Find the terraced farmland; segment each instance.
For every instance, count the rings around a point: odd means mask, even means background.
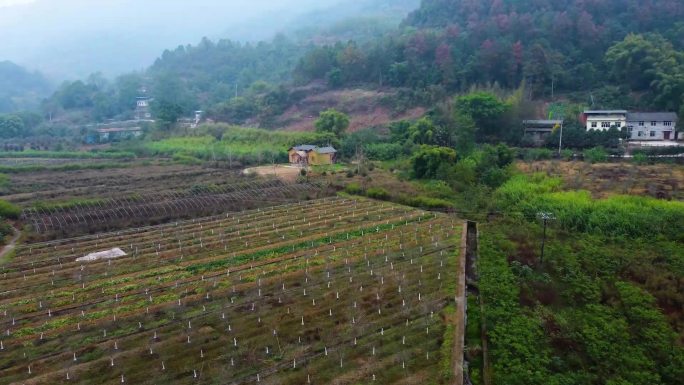
[[[376,383],[382,384],[447,383],[451,367],[454,317],[452,313],[457,277],[456,270],[461,224],[452,217],[364,199],[329,198],[147,228],[25,246],[18,250],[12,262],[0,268],[0,383],[45,384],[75,383],[190,384],[343,384]],[[116,247],[127,253],[122,257],[84,262],[76,259]]]

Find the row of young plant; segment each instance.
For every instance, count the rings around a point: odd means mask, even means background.
[[[336,203],[336,199],[323,199],[299,204],[252,210],[239,213],[227,214],[206,218],[175,222],[164,225],[126,230],[91,236],[33,244],[20,248],[20,252],[11,266],[30,262],[34,264],[44,261],[62,262],[56,258],[75,258],[81,254],[119,245],[138,245],[140,252],[148,247],[157,246],[161,243],[186,242],[198,243],[201,237],[211,240],[228,236],[249,237],[260,232],[284,231],[293,226],[297,227],[312,221],[322,220],[326,223],[331,220],[330,226],[338,226],[332,219],[344,213],[354,218],[358,215],[384,210],[398,210],[396,206],[378,206],[366,201],[345,201],[350,203],[350,207],[342,207]],[[77,253],[76,245],[80,247]]]
[[[45,317],[45,308],[49,306],[47,315],[54,320],[42,326],[42,331],[51,331],[53,326],[58,327],[63,324],[61,318],[77,318],[80,311],[87,311],[89,319],[97,318],[108,313],[107,309],[103,314],[100,310],[114,303],[136,302],[138,308],[145,304],[148,294],[151,303],[157,303],[161,298],[165,298],[164,291],[192,287],[210,279],[223,276],[228,271],[238,275],[241,281],[250,281],[250,276],[245,274],[239,267],[248,264],[251,268],[258,267],[262,269],[285,261],[287,270],[287,261],[292,258],[301,257],[301,253],[308,255],[314,250],[318,253],[318,249],[311,248],[327,245],[336,239],[326,238],[324,242],[304,242],[300,244],[255,252],[246,251],[229,259],[200,264],[193,264],[153,271],[145,271],[143,275],[106,279],[108,273],[100,280],[91,276],[87,277],[87,289],[84,284],[80,291],[77,287],[48,296],[34,298],[30,301],[20,300],[13,303],[12,314],[12,328],[26,327],[17,331],[18,335],[26,334],[32,323],[41,322]],[[364,239],[374,243],[383,243],[388,247],[399,241],[386,235],[384,240],[370,229]],[[362,237],[358,234],[352,234],[345,242],[338,237],[335,248],[354,248],[360,244],[354,240]],[[100,314],[96,318],[93,314]],[[199,266],[202,270],[197,272]]]
[[[122,268],[126,274],[151,267],[147,258],[153,256],[152,260],[164,260],[176,264],[211,258],[216,253],[225,254],[229,246],[233,253],[245,250],[258,250],[263,247],[270,248],[280,243],[319,237],[312,232],[312,226],[330,231],[352,231],[374,223],[386,224],[392,218],[402,221],[412,219],[412,215],[404,209],[394,206],[368,205],[367,201],[351,208],[347,207],[331,210],[306,206],[308,213],[299,218],[295,214],[273,218],[270,212],[258,227],[243,218],[219,220],[207,223],[203,222],[169,227],[160,231],[150,230],[125,237],[114,235],[108,238],[89,238],[75,246],[49,247],[50,243],[35,248],[30,246],[21,250],[14,262],[2,267],[3,279],[19,288],[23,286],[19,281],[26,281],[30,276],[34,283],[61,281],[54,273],[56,264],[65,275],[79,271],[84,264],[75,260],[85,254],[119,246],[130,253],[113,261],[104,260],[91,262],[87,271],[103,275],[103,269]],[[132,260],[139,260],[133,264],[127,264]]]
[[[312,211],[298,219],[285,221],[280,219],[277,227],[272,217],[264,223],[262,228],[252,228],[250,221],[242,219],[242,226],[234,222],[223,224],[232,227],[219,232],[220,224],[214,223],[215,228],[205,227],[203,223],[196,223],[193,228],[169,229],[160,233],[144,233],[147,239],[126,239],[124,248],[129,251],[129,255],[113,261],[97,261],[87,265],[87,271],[82,262],[76,262],[75,258],[91,252],[123,245],[119,238],[91,240],[83,247],[75,246],[57,253],[58,258],[49,256],[50,248],[34,251],[32,247],[26,249],[33,259],[24,260],[25,255],[20,254],[15,263],[3,267],[3,282],[14,287],[13,297],[28,295],[48,289],[54,290],[55,285],[79,285],[74,280],[74,276],[80,276],[82,280],[106,279],[107,287],[124,285],[143,276],[151,277],[155,269],[168,274],[177,273],[198,262],[208,263],[213,260],[248,251],[257,252],[261,249],[268,250],[285,243],[309,238],[313,240],[324,235],[304,235],[304,231],[311,231],[313,225],[319,231],[353,231],[361,224],[368,225],[368,215],[377,214],[384,225],[390,218],[402,219],[407,216],[405,210],[395,211],[390,207],[376,209],[362,204],[357,211],[349,211],[347,207],[340,206],[341,211],[306,207]],[[326,216],[316,215],[316,211],[329,212]],[[100,289],[89,282],[88,288]],[[116,280],[111,275],[125,277]]]
[[[85,323],[81,326],[84,328],[90,328],[88,333],[91,337],[87,338],[77,345],[83,347],[81,344],[98,343],[98,347],[94,350],[90,347],[86,346],[84,351],[78,349],[78,354],[73,357],[77,359],[76,364],[69,364],[77,366],[73,368],[72,376],[77,376],[79,371],[84,375],[86,374],[92,377],[87,377],[87,379],[91,381],[99,375],[101,375],[110,380],[118,377],[119,373],[123,372],[125,369],[111,369],[110,364],[110,359],[94,355],[92,354],[102,348],[105,352],[110,351],[111,357],[111,366],[116,362],[116,368],[127,367],[127,377],[130,381],[137,378],[140,379],[140,382],[144,382],[145,378],[141,377],[143,370],[146,374],[149,369],[145,370],[139,365],[145,365],[149,367],[150,362],[141,361],[137,352],[136,351],[140,350],[144,351],[147,347],[147,339],[133,338],[133,341],[137,341],[130,348],[126,347],[126,352],[120,352],[119,349],[123,350],[123,346],[127,346],[125,334],[132,333],[132,335],[136,335],[136,328],[135,315],[134,319],[126,320],[126,315],[122,315],[118,322],[126,326],[120,325],[118,328],[114,327],[110,329],[111,323],[115,323],[118,321],[105,321],[105,319],[100,320],[96,325],[90,326]],[[358,247],[358,251],[354,252],[353,247],[351,250],[354,254],[350,256],[343,253],[349,253],[350,249],[348,248],[339,248],[339,250],[333,249],[332,254],[329,250],[326,257],[320,256],[317,258],[325,258],[326,262],[318,265],[318,274],[320,281],[318,285],[320,287],[324,287],[322,283],[328,280],[329,275],[323,275],[324,267],[327,273],[331,272],[336,276],[345,272],[345,267],[348,266],[347,263],[351,263],[355,266],[353,270],[346,269],[347,273],[352,273],[352,280],[358,276],[361,280],[361,282],[366,282],[366,280],[371,280],[376,283],[369,282],[367,287],[371,287],[374,285],[389,285],[389,280],[385,283],[384,278],[380,278],[381,281],[378,284],[378,275],[384,276],[383,272],[389,276],[391,272],[397,270],[394,276],[398,277],[400,266],[412,266],[413,274],[416,274],[418,269],[418,260],[414,261],[407,261],[407,257],[403,255],[405,253],[410,255],[414,254],[418,256],[422,255],[427,252],[427,247],[425,251],[422,246],[417,245],[412,246],[412,249],[407,249],[402,252],[401,247],[394,244],[394,254],[391,254],[392,258],[398,258],[393,261],[388,255],[390,244],[373,244],[366,246],[365,242],[361,242]],[[198,334],[190,334],[190,324],[188,324],[187,330],[184,330],[185,321],[191,322],[195,323],[194,318],[192,318],[192,321],[186,318],[182,318],[182,323],[179,319],[173,327],[174,333],[182,335],[176,337],[158,336],[161,339],[168,342],[167,349],[161,346],[149,347],[151,359],[159,366],[160,375],[166,375],[169,373],[174,373],[181,378],[187,377],[190,381],[193,377],[193,372],[203,367],[207,370],[206,375],[211,377],[211,362],[216,362],[208,359],[210,355],[213,360],[219,360],[222,365],[216,364],[216,367],[227,367],[226,363],[228,359],[228,353],[218,352],[218,353],[214,350],[223,350],[226,346],[230,346],[230,344],[222,343],[218,343],[218,339],[225,337],[225,333],[220,333],[212,337],[206,337],[209,339],[205,341],[206,345],[206,349],[205,351],[203,345],[191,345],[200,349],[199,355],[195,357],[197,361],[195,364],[188,364],[187,361],[191,359],[186,355],[178,355],[179,345],[185,346],[185,338],[187,335],[189,341],[193,343],[199,339],[203,339],[206,333],[212,333],[206,329],[219,330],[213,324],[204,326],[199,325],[195,326],[193,330],[199,330]],[[218,303],[221,296],[220,291],[224,290],[228,295],[232,294],[228,288],[229,285],[239,285],[242,281],[242,276],[238,281],[234,276],[238,273],[234,273],[230,276],[226,274],[224,280],[233,282],[228,285],[224,286],[220,284],[216,284],[216,281],[212,282],[208,280],[206,281],[202,280],[197,286],[206,286],[205,291],[197,290],[184,293],[182,291],[182,286],[176,293],[179,298],[184,298],[183,301],[190,301],[193,294],[198,301],[201,300],[208,299],[202,306],[202,310],[199,309],[201,301],[192,306],[192,312],[186,313],[187,317],[194,317],[193,312],[199,317],[203,313],[209,311],[210,306],[206,304],[216,298]],[[265,283],[266,278],[260,277],[267,275],[259,272],[259,268],[253,270],[252,274],[255,274],[255,278],[251,284],[251,297],[240,304],[235,304],[231,309],[236,312],[232,317],[227,314],[225,315],[236,321],[233,322],[239,322],[242,320],[251,324],[253,322],[256,328],[260,324],[259,320],[264,319],[266,323],[267,317],[275,317],[277,312],[269,311],[261,312],[258,320],[255,320],[256,315],[246,316],[242,313],[249,311],[248,306],[250,302],[254,303],[254,298],[261,297],[262,283],[262,279],[263,279]],[[234,353],[230,355],[231,360],[234,365],[237,365],[244,370],[246,369],[253,372],[244,374],[249,377],[254,377],[254,370],[251,364],[249,365],[250,360],[253,355],[255,341],[253,345],[250,341],[253,339],[257,340],[265,335],[269,335],[269,333],[264,333],[258,330],[257,331],[249,333],[245,335],[240,335],[240,344],[238,345],[241,349],[244,345],[246,347],[242,354],[237,354]],[[435,269],[440,269],[437,273],[437,278],[433,277],[431,283],[426,279],[421,281],[424,283],[420,286],[420,281],[416,283],[404,285],[404,291],[408,293],[412,293],[411,298],[415,296],[416,284],[419,284],[419,290],[423,290],[427,293],[432,291],[431,287],[444,279],[446,280],[446,272],[449,271],[447,263],[441,262],[440,261],[439,268],[435,261],[429,266],[425,265],[426,270],[423,273],[423,266],[421,263],[420,268],[421,274],[428,274],[431,276],[435,275]],[[399,363],[394,358],[391,362],[385,363],[384,359],[379,362],[379,365],[388,365],[387,370],[376,373],[378,380],[389,377],[391,373],[395,373],[390,376],[398,376],[402,374],[404,370],[411,367],[414,358],[417,360],[417,353],[415,357],[403,357],[401,364],[402,369],[398,371]],[[358,334],[359,346],[366,340],[367,335],[373,335],[377,334],[377,327],[380,326],[380,336],[387,334],[387,339],[393,332],[392,325],[398,325],[404,321],[397,319],[395,323],[390,322],[380,321],[385,317],[383,309],[378,312],[383,312],[383,316],[379,318],[378,323],[375,324],[374,332],[364,333]],[[71,346],[77,341],[77,337],[73,336],[66,338],[72,342],[70,344],[60,336],[55,337],[51,336],[41,343],[39,339],[33,348],[42,350],[42,346],[46,346],[47,351],[51,351],[47,348],[55,343],[58,343],[62,346]],[[25,371],[26,367],[22,368],[20,364],[17,364],[12,370],[4,372],[8,377],[4,378],[32,378],[33,376]],[[47,370],[51,367],[50,360],[55,359],[54,356],[46,356],[46,361],[37,360],[33,370],[34,375]],[[379,343],[377,349],[377,353],[369,355],[370,359],[381,354],[386,354],[380,352],[386,352],[390,358],[396,356],[396,349],[386,346],[389,343]],[[290,341],[281,340],[282,344],[287,346],[291,346],[291,350],[288,354],[289,356],[286,361],[290,361],[291,355],[296,355],[301,354],[301,348],[298,348],[299,342],[295,343],[293,339],[294,336],[290,336]],[[308,260],[306,264],[300,267],[295,274],[299,274],[300,280],[302,271],[306,271],[307,275],[304,279],[304,281],[299,284],[306,288],[310,281],[308,274],[311,266]],[[162,352],[166,349],[167,353],[166,357],[168,368],[173,368],[173,370],[166,371],[162,368],[164,364],[159,365],[159,354],[160,348]],[[318,346],[313,350],[321,352],[321,363],[327,365],[330,358],[326,359],[323,357],[328,357],[327,353],[327,345],[322,347]],[[437,361],[439,346],[433,343],[433,347],[429,349],[424,348],[420,355],[424,353],[429,357],[431,349],[433,353],[433,360]],[[61,369],[64,368],[64,362],[71,362],[71,356],[68,352],[57,356],[63,358],[55,360],[60,361],[60,363],[57,367]],[[359,260],[361,257],[361,250],[360,248],[362,244],[371,250],[364,251],[364,255],[370,251],[370,256],[367,264],[363,264],[364,260]],[[438,223],[425,221],[420,224],[422,231],[426,231],[426,235],[431,233],[431,229],[432,225]],[[143,311],[136,312],[141,315],[144,320],[146,325],[158,318],[157,314],[151,315],[152,319]],[[334,311],[335,316],[338,317],[341,315],[348,314],[349,312],[336,307],[328,309],[329,312]],[[288,325],[282,322],[282,316],[278,319],[268,319],[268,325]],[[266,292],[264,284],[264,298],[260,301],[265,301],[266,304],[272,304],[276,297],[265,295]],[[439,244],[441,238],[434,239],[429,237],[422,236],[418,239],[425,239],[421,242],[426,242],[426,245],[431,244],[433,240]],[[81,364],[79,360],[83,359],[83,354],[90,354],[94,360],[88,364],[85,363]],[[354,292],[348,285],[338,286],[337,284],[336,289],[341,293],[345,291]],[[271,288],[275,293],[280,290],[280,285],[276,278],[276,282],[270,282],[273,284]],[[344,367],[345,360],[343,358],[343,368],[339,368],[341,372],[345,372],[348,370],[355,371],[359,368],[349,367]],[[114,350],[108,345],[112,343],[112,339],[121,341],[121,347],[114,346]],[[430,311],[430,319],[439,319],[439,317],[433,313],[442,307],[437,307]],[[327,342],[326,340],[325,345],[330,344],[331,349],[331,353],[336,345],[340,345],[342,342],[337,343],[334,341]],[[286,374],[292,376],[298,377],[302,374],[294,369]],[[426,296],[421,301],[419,293],[418,299],[419,303],[423,301],[427,302],[433,300],[428,296],[431,294],[423,294]],[[313,319],[328,319],[329,315],[325,314],[315,315]],[[294,319],[291,321],[293,327],[299,324],[299,319],[295,319],[298,317],[291,317]],[[63,379],[65,374],[63,370],[58,374],[60,375],[55,374],[55,379],[59,378]],[[102,326],[104,330],[111,329],[103,334],[101,338],[95,336],[100,334]],[[311,338],[309,335],[310,332],[306,330],[302,332],[301,336]],[[376,234],[383,234],[378,232],[380,231],[391,232],[391,229],[376,229]],[[326,371],[322,371],[316,375],[320,376],[331,375]],[[276,273],[270,275],[273,277],[282,277],[287,275]],[[432,330],[436,335],[440,334],[439,326]],[[309,292],[309,296],[313,297],[315,294],[310,293],[318,293],[312,288]],[[367,316],[369,317],[375,313],[375,309],[369,310]],[[212,314],[216,320],[220,320],[223,317],[219,317],[217,313]],[[337,270],[331,268],[333,262],[337,263]],[[349,322],[337,323],[336,321],[335,325],[347,325]],[[320,327],[314,327],[313,330],[325,330],[325,328]],[[225,274],[223,271],[225,267],[221,266],[221,277]],[[374,233],[370,230],[365,236],[368,237]],[[77,378],[82,382],[86,381],[86,377]],[[149,335],[152,331],[145,326],[145,329]],[[338,284],[345,282],[347,277],[345,276]],[[320,297],[320,303],[326,303],[324,298]],[[99,346],[103,344],[107,344],[106,350]],[[344,240],[329,240],[328,242],[337,241],[338,245],[340,241],[346,241]],[[328,298],[332,296],[332,290],[327,293]],[[422,315],[427,317],[426,308],[422,314]],[[330,335],[341,336],[346,334],[342,333],[340,334],[332,334]],[[375,276],[371,270],[369,275],[369,269],[375,269]],[[271,345],[272,352],[275,351],[275,345]],[[287,287],[293,286],[297,286],[288,282]],[[172,320],[176,319],[175,313],[172,314]],[[209,364],[209,368],[204,365],[206,356],[206,363]],[[266,362],[268,367],[272,362],[267,360]],[[359,314],[359,320],[363,319],[362,314]],[[324,246],[315,244],[315,246],[322,248]],[[224,308],[228,306],[227,302],[223,304]],[[344,355],[349,354],[350,357],[354,355],[351,352]],[[384,331],[383,325],[387,328],[387,332]],[[281,308],[281,312],[277,314],[282,314],[284,308]],[[325,313],[326,309],[322,309],[321,313]],[[401,279],[406,279],[406,273]],[[225,332],[225,322],[222,326]],[[111,306],[118,306],[114,302]],[[214,341],[217,343],[213,344],[209,341]],[[356,261],[359,262],[355,264],[351,261]],[[363,291],[360,287],[359,294]],[[343,256],[347,261],[343,262]],[[440,274],[444,274],[444,277],[440,277]],[[233,299],[231,299],[231,305],[233,305]],[[412,298],[411,301],[416,301],[416,299]],[[41,356],[39,355],[33,355],[32,357]],[[399,255],[400,251],[402,254],[401,258]],[[440,257],[442,257],[444,254],[440,253]],[[316,305],[311,304],[312,307],[316,307]],[[413,317],[411,320],[411,324],[413,324]],[[405,343],[405,339],[403,339],[402,344]],[[440,282],[437,287],[441,286],[441,282]],[[379,242],[383,242],[381,237]],[[328,288],[330,288],[330,284],[328,282]],[[242,290],[239,286],[237,290]],[[361,300],[359,300],[359,304],[362,304]],[[325,306],[317,305],[321,308]],[[337,359],[335,359],[334,363],[337,363]],[[259,374],[258,369],[255,374]],[[350,333],[347,337],[351,338]],[[283,359],[281,356],[278,361]],[[373,254],[377,256],[374,259]],[[404,261],[400,263],[399,259]],[[402,291],[399,288],[397,292]],[[368,345],[365,345],[367,351]],[[399,306],[397,305],[393,305],[392,307]],[[335,256],[336,252],[339,256]],[[233,290],[235,290],[235,286],[233,286]],[[447,298],[450,296],[446,296],[443,298]],[[309,301],[308,297],[305,301]],[[182,305],[186,306],[190,307],[190,305]],[[352,326],[356,323],[352,322]],[[241,326],[237,326],[238,328],[242,328]],[[205,333],[201,331],[205,329]],[[231,341],[223,341],[227,343]],[[235,375],[235,371],[231,374]],[[396,233],[391,235],[396,236]],[[390,317],[390,314],[385,315]],[[376,350],[373,346],[373,351]],[[427,271],[429,267],[430,272]],[[103,341],[99,343],[96,341],[101,341]],[[196,368],[191,370],[192,367]],[[244,286],[247,283],[243,283]],[[256,293],[253,291],[259,291]],[[422,327],[418,329],[422,330]],[[97,338],[94,340],[91,338]],[[418,341],[415,338],[414,341]],[[349,346],[353,346],[350,343]],[[314,300],[319,300],[318,298]],[[290,312],[288,308],[288,313]],[[69,370],[67,369],[67,374]]]
[[[78,286],[79,282],[74,282],[74,276],[81,276],[81,282],[88,282],[88,289],[94,292],[99,289],[110,291],[120,286],[130,288],[130,282],[146,278],[168,281],[170,279],[154,275],[153,271],[145,268],[157,268],[160,274],[172,275],[177,274],[184,274],[183,271],[193,270],[195,266],[205,266],[210,261],[225,257],[228,245],[221,246],[222,242],[215,241],[216,245],[207,244],[205,250],[200,237],[199,246],[195,244],[195,250],[185,248],[185,252],[189,254],[185,263],[179,263],[177,255],[165,258],[159,254],[158,244],[150,245],[146,255],[141,255],[139,263],[135,255],[133,261],[120,260],[114,261],[114,268],[111,261],[95,263],[85,271],[82,263],[53,261],[60,264],[61,270],[48,266],[37,271],[34,264],[24,264],[25,272],[3,273],[3,281],[16,289],[11,292],[15,302],[7,300],[2,302],[17,305],[28,306],[26,311],[36,311],[37,301],[26,301],[22,295],[31,297],[36,292],[50,289],[53,294],[42,297],[46,305],[53,298],[61,298],[61,302],[73,300],[62,293],[55,294],[55,283],[58,287],[65,284]],[[262,233],[258,230],[258,238],[267,237],[262,243],[256,245],[245,242],[243,249],[242,240],[231,246],[234,259],[236,252],[243,250],[258,250],[260,246],[271,250],[276,244],[272,246],[268,236],[281,238],[277,233]],[[253,258],[267,256],[273,252],[251,252]],[[159,268],[159,261],[168,260],[169,267]],[[197,260],[202,261],[200,255],[204,255],[204,265],[197,265]],[[296,234],[301,236],[302,230],[287,239],[297,239]],[[35,274],[42,273],[31,277],[27,280],[26,272]],[[68,290],[64,293],[70,294],[77,290],[74,286],[74,290]],[[174,252],[175,242],[172,242],[171,251]],[[103,280],[100,285],[91,281]],[[194,243],[197,243],[197,238],[193,235]],[[114,280],[114,276],[124,277]],[[359,215],[360,221],[366,218]],[[312,243],[321,243],[320,239]],[[302,246],[308,246],[307,240]],[[54,270],[60,271],[58,276]],[[136,271],[143,274],[135,275]],[[323,241],[328,241],[327,235]],[[347,234],[352,229],[347,229]]]

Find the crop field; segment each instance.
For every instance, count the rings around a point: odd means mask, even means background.
[[[188,190],[172,190],[144,195],[137,193],[109,199],[94,199],[74,201],[59,205],[30,207],[24,210],[23,218],[32,225],[35,232],[48,235],[73,234],[115,229],[129,226],[158,223],[179,218],[189,218],[229,211],[237,211],[269,205],[274,202],[295,201],[315,197],[323,193],[318,185],[306,183],[286,183],[278,179],[258,178],[234,178],[231,184],[223,187],[211,186],[195,186]]]
[[[122,167],[128,164],[121,161],[122,168],[117,168],[98,170],[44,171],[32,172],[28,174],[8,174],[9,184],[2,190],[2,199],[21,205],[80,199],[90,199],[94,197],[111,198],[134,192],[141,194],[155,193],[169,188],[178,189],[187,189],[197,185],[204,186],[210,185],[223,186],[236,178],[236,172],[226,169],[165,163],[161,161],[155,161],[149,164],[136,164],[132,167]]]
[[[27,245],[20,247],[11,262],[0,267],[0,384],[108,384],[121,383],[144,384],[363,384],[448,384],[451,367],[455,318],[453,314],[461,224],[453,217],[370,200],[333,197],[151,227]],[[118,258],[83,261],[84,256],[119,248]]]
[[[311,183],[299,183],[295,180],[286,182],[272,177],[247,176],[235,171],[222,168],[175,164],[163,161],[153,161],[146,163],[122,164],[121,168],[94,170],[89,169],[40,171],[31,173],[2,175],[4,181],[0,187],[0,198],[21,206],[23,210],[22,220],[32,226],[32,231],[27,233],[31,242],[70,237],[128,228],[161,224],[169,221],[196,218],[232,211],[239,211],[289,202],[322,198],[330,193],[320,185]]]
[[[0,166],[9,167],[36,166],[58,166],[84,164],[104,164],[111,163],[112,159],[84,159],[62,158],[0,158]],[[123,162],[120,159],[119,162]]]

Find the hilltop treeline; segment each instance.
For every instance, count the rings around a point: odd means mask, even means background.
[[[573,1],[567,0],[510,1],[500,0],[469,1],[464,0],[424,0],[420,8],[408,16],[402,29],[384,39],[362,46],[352,42],[315,48],[299,62],[296,73],[301,82],[326,78],[332,86],[342,86],[357,82],[383,82],[392,86],[452,91],[464,91],[475,85],[496,83],[505,88],[515,88],[524,80],[534,97],[549,97],[552,91],[565,92],[594,90],[611,85],[626,91],[640,91],[648,94],[642,104],[675,110],[679,106],[684,85],[681,75],[684,70],[684,40],[684,4],[675,0],[653,1],[619,0]],[[676,95],[661,96],[672,89],[678,90]]]
[[[388,102],[400,110],[419,104],[431,106],[453,94],[484,86],[515,89],[525,82],[526,98],[547,99],[560,93],[576,102],[607,108],[654,109],[677,111],[683,108],[684,76],[684,4],[677,0],[545,0],[523,1],[495,0],[424,0],[419,8],[408,16],[401,26],[379,38],[363,38],[327,44],[278,36],[271,41],[254,44],[244,44],[226,40],[215,42],[205,39],[195,46],[183,46],[164,52],[146,73],[127,75],[109,84],[98,78],[64,84],[43,106],[45,111],[65,117],[70,121],[101,120],[131,116],[134,105],[134,91],[144,83],[157,102],[156,115],[169,122],[198,108],[209,112],[209,117],[236,124],[257,120],[262,126],[267,126],[290,105],[299,101],[307,91],[303,86],[315,81],[331,88],[356,87],[391,87],[402,89],[402,98]]]

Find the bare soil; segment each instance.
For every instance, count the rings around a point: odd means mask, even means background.
[[[277,165],[275,166],[265,166],[249,168],[246,169],[242,172],[246,175],[273,176],[275,176],[281,179],[290,182],[295,182],[300,175],[300,168],[287,165]]]
[[[393,93],[373,90],[354,89],[350,90],[337,90],[324,92],[307,97],[297,104],[286,111],[282,116],[279,123],[284,130],[293,131],[314,131],[314,123],[320,112],[326,109],[334,108],[350,115],[351,119],[349,131],[354,132],[365,128],[385,126],[391,122],[408,119],[417,119],[425,113],[425,108],[416,108],[401,112],[394,112],[382,104],[383,98],[390,97]]]

